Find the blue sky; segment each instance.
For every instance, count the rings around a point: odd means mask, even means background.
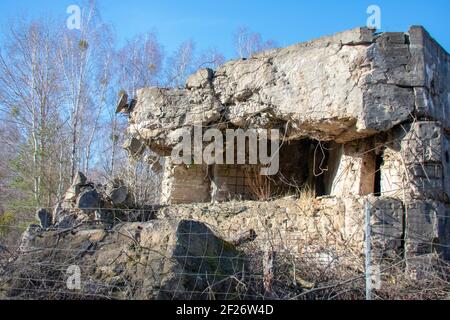
[[[254,0],[215,0],[172,0],[168,1],[144,0],[99,0],[101,10],[104,20],[113,23],[120,41],[139,33],[155,30],[167,51],[173,51],[182,41],[193,39],[200,50],[215,46],[229,58],[233,57],[233,32],[240,26],[244,25],[262,34],[264,38],[275,40],[280,46],[284,46],[364,25],[367,19],[366,8],[372,4],[379,5],[382,11],[382,31],[407,31],[410,25],[417,24],[424,25],[433,36],[450,52],[449,26],[450,0],[344,0],[340,1],[332,0],[315,1],[311,0],[278,0],[274,1]],[[77,0],[0,0],[0,21],[3,23],[23,11],[29,16],[38,17],[44,14],[65,15],[66,8],[72,4],[76,4]]]

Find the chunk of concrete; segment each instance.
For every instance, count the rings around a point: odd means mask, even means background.
[[[45,229],[44,230],[49,228],[52,224],[52,219],[53,221],[52,214],[50,213],[45,209],[40,208],[36,213],[36,217],[40,222],[41,228]]]
[[[100,208],[101,201],[101,197],[99,193],[94,189],[89,189],[82,191],[82,192],[79,196],[76,204],[77,208],[87,213],[93,212],[98,209]]]
[[[214,76],[214,71],[208,68],[204,69],[201,69],[194,74],[189,77],[186,83],[186,88],[188,89],[192,89],[207,88],[211,87],[213,78]]]

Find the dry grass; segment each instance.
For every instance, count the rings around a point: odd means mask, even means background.
[[[272,183],[270,179],[266,176],[260,174],[262,166],[247,166],[245,169],[246,175],[248,178],[249,190],[252,195],[256,200],[261,201],[267,201],[271,199],[272,195]]]
[[[365,273],[344,264],[326,265],[310,257],[295,257],[287,253],[277,255],[275,267],[275,276],[273,280],[273,293],[271,297],[266,297],[260,276],[262,271],[261,252],[253,252],[250,276],[244,282],[249,293],[261,299],[267,298],[285,300],[366,300]],[[381,285],[378,289],[374,289],[372,293],[374,300],[450,300],[450,283],[448,277],[450,273],[450,266],[444,261],[438,260],[436,265],[431,267],[419,278],[414,278],[406,270],[404,261],[398,261],[388,265],[384,265],[381,274]]]

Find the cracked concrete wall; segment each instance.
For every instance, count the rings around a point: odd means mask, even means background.
[[[449,195],[450,165],[447,157],[450,138],[440,122],[426,121],[419,121],[411,124],[405,124],[393,131],[390,136],[390,143],[384,153],[384,163],[382,167],[382,186],[383,194],[401,199],[405,207],[405,257],[411,259],[408,264],[419,266],[422,259],[414,258],[436,252],[442,254],[446,259],[450,259],[449,241],[450,229]]]
[[[414,258],[422,256],[435,252],[442,254],[445,259],[450,259],[449,251],[450,217],[450,206],[442,202],[430,200],[416,200],[406,204],[406,210],[405,251],[406,258],[411,259],[407,262],[413,266],[419,263],[421,259]]]
[[[420,255],[438,248],[448,256],[449,235],[450,157],[449,153],[450,111],[450,56],[422,27],[414,26],[407,32],[393,32],[376,34],[364,27],[280,49],[263,52],[245,60],[230,61],[214,71],[206,69],[199,71],[188,79],[185,88],[172,89],[158,88],[145,88],[139,91],[136,105],[130,114],[129,133],[160,155],[167,156],[178,141],[174,136],[181,131],[193,132],[195,123],[222,130],[228,127],[248,129],[280,129],[286,141],[297,141],[305,138],[334,145],[329,151],[328,165],[324,180],[325,194],[341,197],[370,194],[379,186],[382,195],[399,199],[403,204],[406,224],[401,223],[404,235],[406,257]],[[314,159],[308,154],[304,159],[304,165],[310,167]],[[374,147],[369,141],[382,141],[385,147]],[[220,173],[218,180],[226,181],[227,177]]]
[[[416,110],[418,118],[426,118],[431,120],[440,121],[445,130],[450,130],[450,56],[429,34],[426,30],[420,27],[412,27],[409,32],[410,36],[410,45],[417,81],[413,83],[415,96]]]
[[[373,149],[373,143],[370,140],[358,141],[339,146],[339,155],[335,160],[339,165],[332,184],[331,195],[336,196],[341,196],[366,195],[374,193],[375,189],[376,155]]]
[[[382,173],[382,193],[408,200],[423,200],[430,199],[445,202],[449,202],[450,190],[448,180],[450,176],[450,164],[447,160],[449,137],[440,122],[426,121],[420,121],[410,124],[405,124],[392,131],[389,136],[389,141],[384,152],[384,162],[381,169]]]
[[[371,196],[351,196],[346,198],[326,197],[309,201],[290,198],[279,199],[272,202],[235,201],[208,205],[205,211],[205,204],[197,204],[170,206],[163,209],[161,213],[163,217],[191,219],[203,222],[215,230],[226,238],[232,238],[253,229],[258,236],[252,244],[252,250],[266,251],[268,242],[276,252],[287,252],[295,256],[315,259],[329,267],[333,267],[334,263],[348,264],[360,268],[364,265],[364,206],[367,200],[372,203],[372,218],[371,222],[374,232],[372,237],[373,255],[373,263],[382,264],[385,258],[393,259],[401,253],[402,236],[403,232],[402,226],[403,206],[400,200],[384,197],[378,198]]]
[[[433,252],[439,253],[446,259],[450,259],[450,212],[449,208],[450,184],[449,138],[448,131],[450,127],[450,56],[422,27],[412,27],[409,33],[410,47],[414,69],[416,75],[411,84],[414,88],[415,100],[415,116],[420,120],[410,125],[406,125],[407,133],[401,143],[405,169],[407,191],[404,199],[406,216],[405,235],[405,255],[409,260],[409,267],[413,269],[423,269],[425,265],[430,265],[429,254]]]
[[[165,157],[164,172],[161,183],[161,194],[160,203],[165,205],[172,204],[203,202],[207,202],[211,200],[211,195],[210,190],[211,186],[207,171],[204,166],[198,165],[187,166],[181,165],[174,165],[171,161],[170,157]]]
[[[406,187],[405,183],[406,183],[404,175],[405,169],[404,164],[402,161],[401,153],[399,143],[388,143],[383,153],[383,162],[380,169],[381,171],[381,191],[383,195],[400,199],[404,199],[404,192]]]

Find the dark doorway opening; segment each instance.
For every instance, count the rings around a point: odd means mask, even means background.
[[[381,168],[384,162],[384,160],[382,154],[380,154],[376,156],[376,165],[374,187],[374,196],[379,197],[382,195],[381,184]]]

